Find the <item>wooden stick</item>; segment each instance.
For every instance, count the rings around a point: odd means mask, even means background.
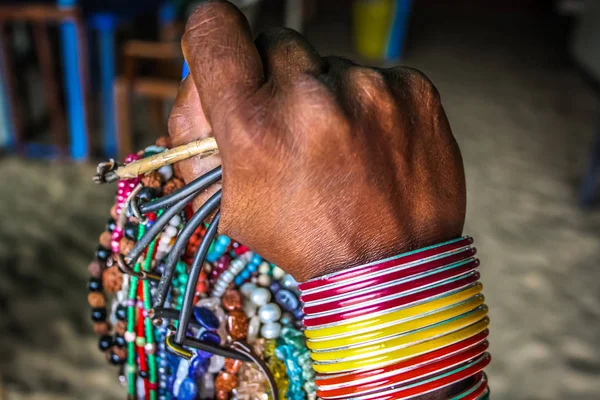
[[[166,165],[170,165],[176,162],[185,160],[197,156],[204,158],[217,153],[218,149],[214,138],[206,138],[167,150],[161,153],[153,155],[120,167],[115,170],[106,170],[115,163],[112,162],[99,164],[97,174],[93,180],[98,183],[111,182],[121,179],[131,179],[158,169]]]

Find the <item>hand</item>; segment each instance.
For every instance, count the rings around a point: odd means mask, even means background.
[[[190,159],[179,165],[187,183],[222,162],[223,170],[220,232],[232,237],[286,270],[300,281],[351,266],[383,258],[460,236],[465,218],[466,197],[462,159],[434,86],[421,72],[408,68],[378,69],[362,67],[338,57],[321,57],[296,31],[277,29],[261,35],[253,43],[247,19],[232,5],[224,1],[209,1],[200,6],[188,21],[182,45],[191,73],[183,82],[169,121],[169,131],[175,145],[214,135],[221,155],[204,160]],[[218,188],[213,188],[195,200],[197,207]]]

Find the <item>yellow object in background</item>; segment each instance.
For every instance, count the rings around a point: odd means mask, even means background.
[[[363,56],[375,59],[381,59],[385,53],[388,40],[387,40],[392,18],[393,4],[394,0],[355,0],[353,7],[355,42],[357,51]]]
[[[360,55],[373,59],[383,59],[392,60],[400,58],[404,43],[412,4],[412,0],[355,0],[353,5],[354,39],[356,49]]]

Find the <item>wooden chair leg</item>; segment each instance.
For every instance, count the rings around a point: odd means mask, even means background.
[[[65,117],[65,112],[62,105],[58,89],[56,72],[54,66],[54,60],[51,51],[51,42],[48,40],[47,29],[45,22],[35,23],[33,29],[34,41],[43,82],[47,106],[50,114],[51,124],[51,130],[53,134],[56,147],[60,157],[66,157],[68,154],[68,144],[67,127]]]
[[[115,80],[114,93],[115,99],[114,103],[115,107],[114,113],[115,113],[116,124],[117,150],[119,159],[122,160],[129,154],[133,152],[132,134],[130,116],[130,86],[126,81],[119,79]]]

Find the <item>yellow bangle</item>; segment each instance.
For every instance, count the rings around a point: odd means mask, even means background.
[[[415,306],[399,310],[368,319],[329,327],[314,329],[307,329],[305,332],[306,338],[316,340],[353,335],[379,329],[394,324],[443,309],[464,301],[479,294],[482,290],[482,284],[480,283],[454,294],[423,303]]]
[[[360,360],[324,363],[315,362],[313,365],[314,370],[318,373],[328,374],[339,373],[366,368],[373,369],[396,363],[406,359],[440,349],[469,338],[485,330],[489,325],[489,318],[485,317],[484,319],[461,330],[408,347]]]
[[[373,344],[364,345],[347,349],[318,352],[311,352],[311,357],[314,361],[321,362],[339,362],[357,360],[378,355],[384,353],[388,353],[403,348],[413,346],[414,344],[430,340],[459,330],[475,323],[486,317],[488,311],[487,306],[483,305],[472,311],[459,317],[422,329],[409,333],[400,331],[396,337]]]
[[[316,341],[308,339],[307,343],[307,347],[311,350],[317,351],[328,350],[350,346],[363,344],[367,342],[390,337],[402,332],[408,332],[434,325],[454,318],[473,310],[485,303],[482,295],[477,295],[467,300],[435,313],[403,323],[397,323],[383,329],[377,330],[372,330],[366,333],[360,333],[347,337]]]

